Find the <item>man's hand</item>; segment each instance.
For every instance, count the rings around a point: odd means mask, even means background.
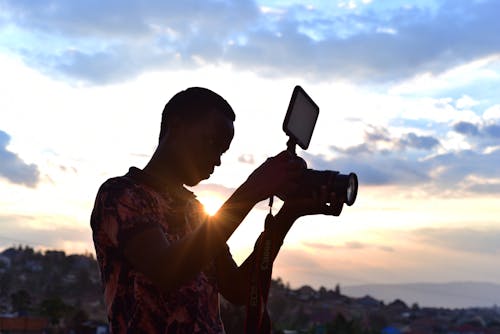
[[[256,202],[261,201],[271,196],[295,191],[297,187],[297,181],[306,167],[304,161],[286,151],[284,151],[273,157],[269,158],[250,175],[245,183],[245,187],[252,195]]]

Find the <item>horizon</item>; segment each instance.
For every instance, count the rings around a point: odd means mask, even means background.
[[[287,139],[281,127],[294,85],[301,85],[321,109],[308,151],[297,150],[311,168],[357,173],[360,182],[356,204],[344,208],[340,217],[320,216],[301,218],[288,234],[272,273],[297,287],[306,284],[314,287],[342,285],[464,282],[485,278],[500,285],[500,205],[500,93],[500,23],[496,18],[500,3],[493,1],[454,2],[450,1],[311,1],[305,6],[299,1],[264,0],[239,2],[195,1],[180,4],[130,1],[127,6],[40,1],[34,4],[5,0],[0,6],[0,86],[3,92],[0,104],[0,250],[17,241],[36,247],[95,254],[88,220],[98,188],[107,178],[125,174],[130,166],[144,167],[156,146],[163,106],[175,93],[193,85],[210,88],[224,97],[236,112],[234,141],[211,178],[191,188],[211,213],[267,158],[285,149]],[[262,228],[267,209],[264,201],[255,207],[228,242],[237,263],[244,262]]]
[[[500,302],[500,284],[486,281],[452,282],[435,283],[429,282],[415,282],[400,284],[378,284],[368,285],[364,284],[352,285],[341,285],[335,282],[335,286],[313,286],[306,284],[294,286],[280,277],[273,277],[274,281],[282,284],[283,287],[292,291],[298,291],[304,288],[311,288],[318,293],[323,289],[330,291],[339,291],[340,295],[355,299],[370,297],[376,299],[386,305],[388,305],[398,300],[402,301],[409,307],[417,305],[421,308],[445,308],[450,310],[483,308],[484,309],[497,309]],[[81,253],[67,253],[63,250],[53,249],[37,249],[27,245],[14,245],[11,247],[0,249],[0,255],[8,249],[12,249],[24,251],[29,249],[46,257],[48,251],[57,252],[64,252],[66,257],[76,255],[90,258],[96,262],[95,254],[91,252]],[[97,264],[94,269],[98,271]]]

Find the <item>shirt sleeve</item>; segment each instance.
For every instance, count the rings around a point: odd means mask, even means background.
[[[106,238],[114,246],[122,249],[132,236],[137,234],[145,230],[153,228],[160,229],[157,212],[157,201],[148,192],[138,185],[131,183],[119,181],[108,181],[99,189],[91,219],[91,224],[94,235],[100,235]]]

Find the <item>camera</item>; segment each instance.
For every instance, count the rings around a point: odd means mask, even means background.
[[[283,125],[283,130],[289,138],[287,145],[287,150],[294,155],[296,155],[295,146],[298,145],[305,150],[308,148],[312,135],[319,113],[319,107],[305,91],[302,87],[296,86],[293,91],[292,95]],[[310,194],[318,193],[323,186],[327,186],[327,193],[335,193],[337,198],[342,198],[345,204],[349,206],[353,205],[356,199],[358,188],[358,179],[356,173],[342,174],[338,171],[328,170],[321,171],[310,169],[306,169],[300,178],[297,192],[293,194],[287,194],[286,197],[295,197]]]

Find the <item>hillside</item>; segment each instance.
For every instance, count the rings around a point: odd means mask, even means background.
[[[318,291],[308,286],[292,289],[281,278],[272,281],[269,298],[268,307],[276,333],[281,333],[285,330],[297,330],[307,333],[353,333],[366,334],[379,333],[385,328],[412,333],[433,333],[437,328],[439,333],[460,332],[460,328],[471,328],[483,333],[500,333],[500,309],[496,307],[484,308],[453,309],[422,307],[417,304],[408,304],[397,298],[382,301],[367,295],[353,297],[349,291],[337,285],[333,290],[322,287]],[[0,252],[0,318],[10,318],[22,316],[45,318],[54,329],[72,329],[74,333],[84,333],[77,329],[92,322],[94,327],[106,323],[102,293],[97,263],[92,254],[68,255],[61,251],[50,251],[41,252],[29,247],[13,247]],[[237,307],[222,299],[221,304],[221,312],[227,334],[242,334],[245,320],[245,307]],[[447,293],[446,286],[434,286],[434,293],[439,296]],[[456,285],[456,289],[473,286]]]

